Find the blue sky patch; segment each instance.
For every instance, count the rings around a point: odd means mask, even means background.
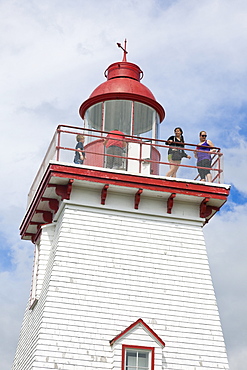
[[[7,241],[5,237],[0,232],[0,271],[3,272],[1,271],[11,270],[13,266],[12,263],[11,251],[10,246]]]
[[[241,192],[233,185],[231,185],[231,188],[229,197],[229,201],[232,202],[239,204],[243,204],[247,202],[247,196],[246,196]]]
[[[246,196],[241,192],[233,185],[231,183],[231,187],[230,194],[228,198],[228,200],[223,207],[224,212],[229,212],[233,210],[234,205],[242,205],[246,203],[247,203],[247,196]]]

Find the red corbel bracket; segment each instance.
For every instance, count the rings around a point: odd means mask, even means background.
[[[205,218],[211,215],[211,214],[213,210],[218,211],[219,209],[219,207],[207,205],[207,204],[210,199],[211,198],[203,198],[205,199],[201,202],[200,207],[200,216],[201,218]]]
[[[43,217],[44,222],[46,223],[50,223],[52,222],[52,218],[53,216],[51,212],[42,210],[36,210],[35,213],[41,213]]]
[[[172,193],[169,197],[167,201],[167,213],[170,214],[172,213],[173,204],[174,202],[174,198],[176,197],[176,193]]]
[[[105,201],[107,196],[107,191],[109,187],[109,184],[105,184],[103,188],[102,187],[101,196],[101,204],[104,205],[105,205]]]
[[[70,195],[72,190],[72,185],[74,181],[73,179],[70,179],[68,183],[69,184],[64,185],[48,184],[48,187],[55,187],[55,191],[58,196],[60,196],[63,201],[65,199],[68,200],[70,199]]]
[[[70,195],[72,190],[72,185],[74,181],[73,179],[70,179],[67,185],[57,185],[56,188],[56,194],[62,197],[61,198],[63,201],[64,199],[68,200],[70,199]]]
[[[45,223],[44,222],[40,222],[30,221],[29,225],[30,223],[30,225],[41,226]]]
[[[35,234],[31,233],[26,233],[23,235],[28,237],[29,235],[31,238],[32,243],[35,244],[35,240],[34,242],[35,238]]]
[[[35,244],[37,241],[41,233],[41,226],[39,223],[36,234],[32,233],[25,233],[24,236],[30,236],[31,238],[32,243]]]
[[[37,232],[33,238],[32,237],[32,242],[35,244],[40,236],[41,234],[41,228],[38,228]]]
[[[141,194],[143,193],[143,189],[140,188],[136,193],[135,196],[135,201],[134,208],[137,209],[138,209],[140,201]]]
[[[55,214],[58,210],[59,206],[59,202],[58,200],[54,198],[49,198],[43,197],[42,196],[41,201],[46,201],[50,202],[47,204],[49,204],[49,208],[55,212]]]
[[[34,225],[37,226],[37,231],[39,231],[40,230],[42,225],[44,225],[44,221],[42,224],[42,222],[38,222],[32,221],[31,220],[30,225]]]
[[[206,197],[207,198],[204,198],[200,205],[200,216],[201,218],[205,218],[211,214],[212,210],[209,205],[208,207],[207,204],[209,202],[210,198]]]

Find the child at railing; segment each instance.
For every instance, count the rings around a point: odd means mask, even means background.
[[[78,149],[75,152],[74,163],[79,164],[83,164],[85,158],[84,143],[85,139],[84,135],[78,134],[76,137],[77,142],[78,142],[75,149]]]

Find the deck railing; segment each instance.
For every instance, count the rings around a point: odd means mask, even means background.
[[[74,163],[75,147],[76,143],[76,135],[81,134],[85,136],[85,141],[84,145],[86,157],[83,166],[92,166],[106,168],[106,162],[108,154],[106,152],[104,142],[108,132],[97,130],[87,129],[74,126],[63,125],[59,125],[55,132],[43,161],[31,187],[28,197],[28,204],[29,204],[48,165],[51,160],[66,163],[75,166],[82,166]],[[135,136],[125,135],[126,147],[122,156],[115,156],[122,159],[122,166],[119,170],[146,175],[155,175],[164,177],[169,170],[169,163],[167,157],[167,152],[170,146],[167,144],[166,140]],[[197,148],[197,144],[184,143],[184,151],[193,158],[189,159],[184,158],[178,166],[177,178],[192,180],[199,180],[198,169],[194,155],[195,151],[200,152]],[[214,147],[215,152],[212,155],[212,162],[210,170],[212,175],[212,182],[217,183],[223,183],[223,155],[218,147]]]

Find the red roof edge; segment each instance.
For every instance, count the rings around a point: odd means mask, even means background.
[[[149,332],[155,339],[156,339],[157,343],[158,341],[163,348],[165,345],[164,341],[144,322],[141,318],[135,322],[133,323],[119,334],[110,341],[110,345],[112,345],[114,344],[127,333],[133,329],[135,327],[139,325],[143,326],[145,330]]]

